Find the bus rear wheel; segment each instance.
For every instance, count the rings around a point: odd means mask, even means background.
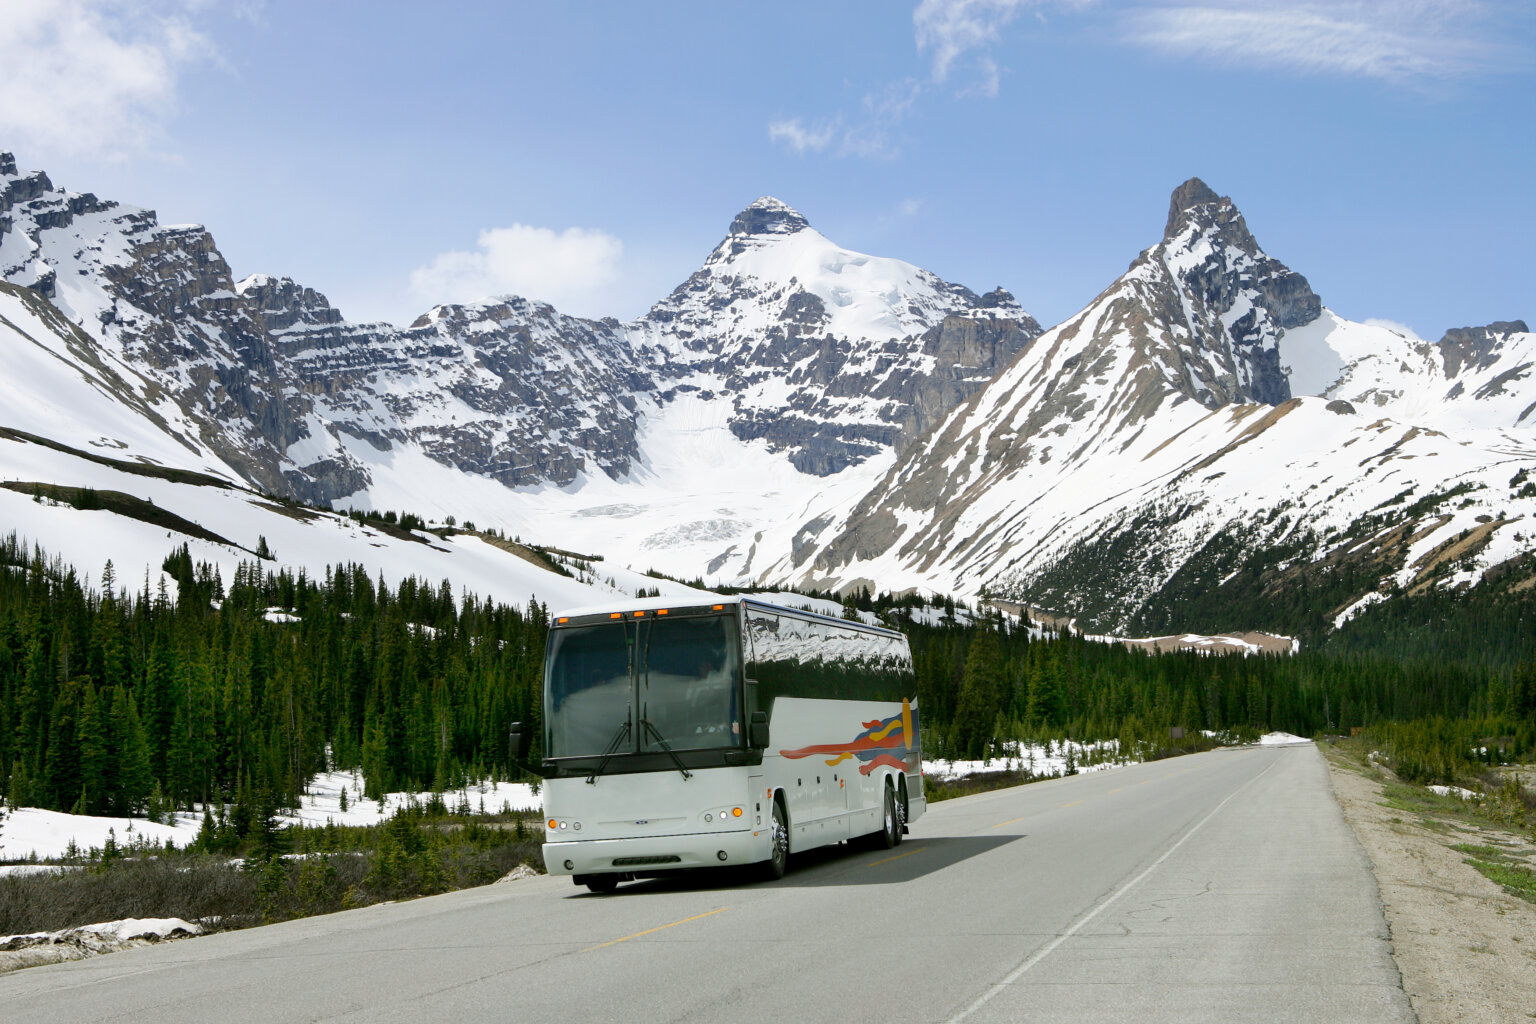
[[[595,875],[585,878],[584,883],[591,892],[597,894],[610,894],[615,891],[619,882],[618,875]]]
[[[888,785],[884,790],[882,817],[882,829],[873,837],[877,848],[890,849],[898,845],[901,839],[901,827],[896,808],[896,801],[892,790]]]

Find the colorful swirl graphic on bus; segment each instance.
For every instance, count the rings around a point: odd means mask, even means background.
[[[864,731],[858,734],[852,742],[840,744],[817,744],[793,750],[780,750],[781,756],[794,759],[815,755],[832,755],[824,762],[831,767],[852,758],[860,759],[859,773],[867,775],[877,767],[889,767],[904,770],[908,767],[906,758],[911,751],[911,740],[916,737],[913,729],[914,719],[909,700],[903,699],[901,712],[889,718],[863,723]]]

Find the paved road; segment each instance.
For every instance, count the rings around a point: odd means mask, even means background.
[[[798,857],[781,883],[746,883],[727,875],[632,883],[610,897],[591,896],[565,879],[536,879],[132,951],[0,977],[0,1019],[7,1021],[392,1021],[849,1022],[1196,1021],[1414,1021],[1390,949],[1374,878],[1334,801],[1320,754],[1307,746],[1220,751],[1000,791],[936,805],[900,848],[881,852],[820,851]]]

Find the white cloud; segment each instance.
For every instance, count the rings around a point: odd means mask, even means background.
[[[897,211],[901,216],[910,217],[917,215],[921,210],[923,204],[921,198],[909,197],[900,201],[897,205]]]
[[[1176,56],[1203,59],[1222,64],[1393,80],[1435,78],[1488,69],[1507,56],[1483,23],[1502,14],[1502,5],[1441,0],[1309,0],[1278,5],[1257,0],[1219,0],[1203,5],[1172,4],[1127,11],[1121,26],[1125,40]]]
[[[804,126],[799,117],[771,122],[768,129],[770,141],[782,143],[793,152],[798,154],[808,151],[821,152],[835,139],[840,126],[840,119],[824,120],[809,128]]]
[[[148,150],[175,109],[179,76],[185,67],[214,56],[213,45],[190,25],[188,3],[123,0],[5,0],[0,45],[0,129],[9,144],[36,150],[32,159],[46,161],[54,156],[115,158]]]
[[[592,317],[610,314],[607,301],[610,286],[619,279],[624,246],[621,240],[602,231],[573,227],[560,231],[520,224],[480,231],[475,251],[451,251],[439,254],[430,264],[415,269],[410,276],[410,289],[426,303],[470,302],[494,296],[512,294],[550,303],[562,312]]]

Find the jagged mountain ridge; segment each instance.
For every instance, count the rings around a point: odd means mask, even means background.
[[[1365,512],[1460,485],[1475,489],[1451,512],[1434,503],[1418,512],[1412,545],[1381,539],[1397,521],[1350,543],[1372,546],[1371,577],[1338,599],[1346,606],[1393,587],[1412,587],[1443,561],[1432,553],[1457,534],[1476,535],[1448,582],[1467,583],[1531,546],[1510,523],[1536,510],[1508,481],[1536,458],[1529,376],[1536,340],[1519,321],[1450,333],[1437,346],[1341,319],[1324,308],[1304,279],[1262,253],[1231,203],[1194,179],[1175,191],[1165,237],[1079,314],[1044,334],[922,443],[909,447],[881,482],[848,511],[830,510],[804,524],[788,545],[792,553],[764,573],[822,587],[932,585],[968,594],[988,590],[1083,616],[1103,630],[1171,625],[1148,612],[1176,590],[1188,597],[1193,573],[1215,590],[1258,551],[1295,545],[1292,563],[1324,562]],[[1286,367],[1293,362],[1325,384],[1318,397],[1291,397]]]
[[[997,367],[1039,332],[1039,326],[1001,290],[983,298],[906,264],[841,250],[814,231],[799,213],[767,196],[743,210],[702,270],[635,324],[570,317],[540,303],[512,297],[434,308],[406,328],[347,322],[317,290],[260,274],[236,283],[207,232],[196,226],[162,227],[152,213],[55,188],[44,173],[21,174],[7,153],[0,169],[0,276],[49,296],[88,335],[142,369],[201,428],[201,444],[262,489],[314,501],[368,501],[377,472],[402,449],[509,486],[572,485],[596,474],[622,479],[636,467],[639,434],[648,416],[682,392],[725,400],[732,433],[786,455],[801,471],[826,477],[896,447],[988,380]],[[821,294],[775,271],[797,269]]]

